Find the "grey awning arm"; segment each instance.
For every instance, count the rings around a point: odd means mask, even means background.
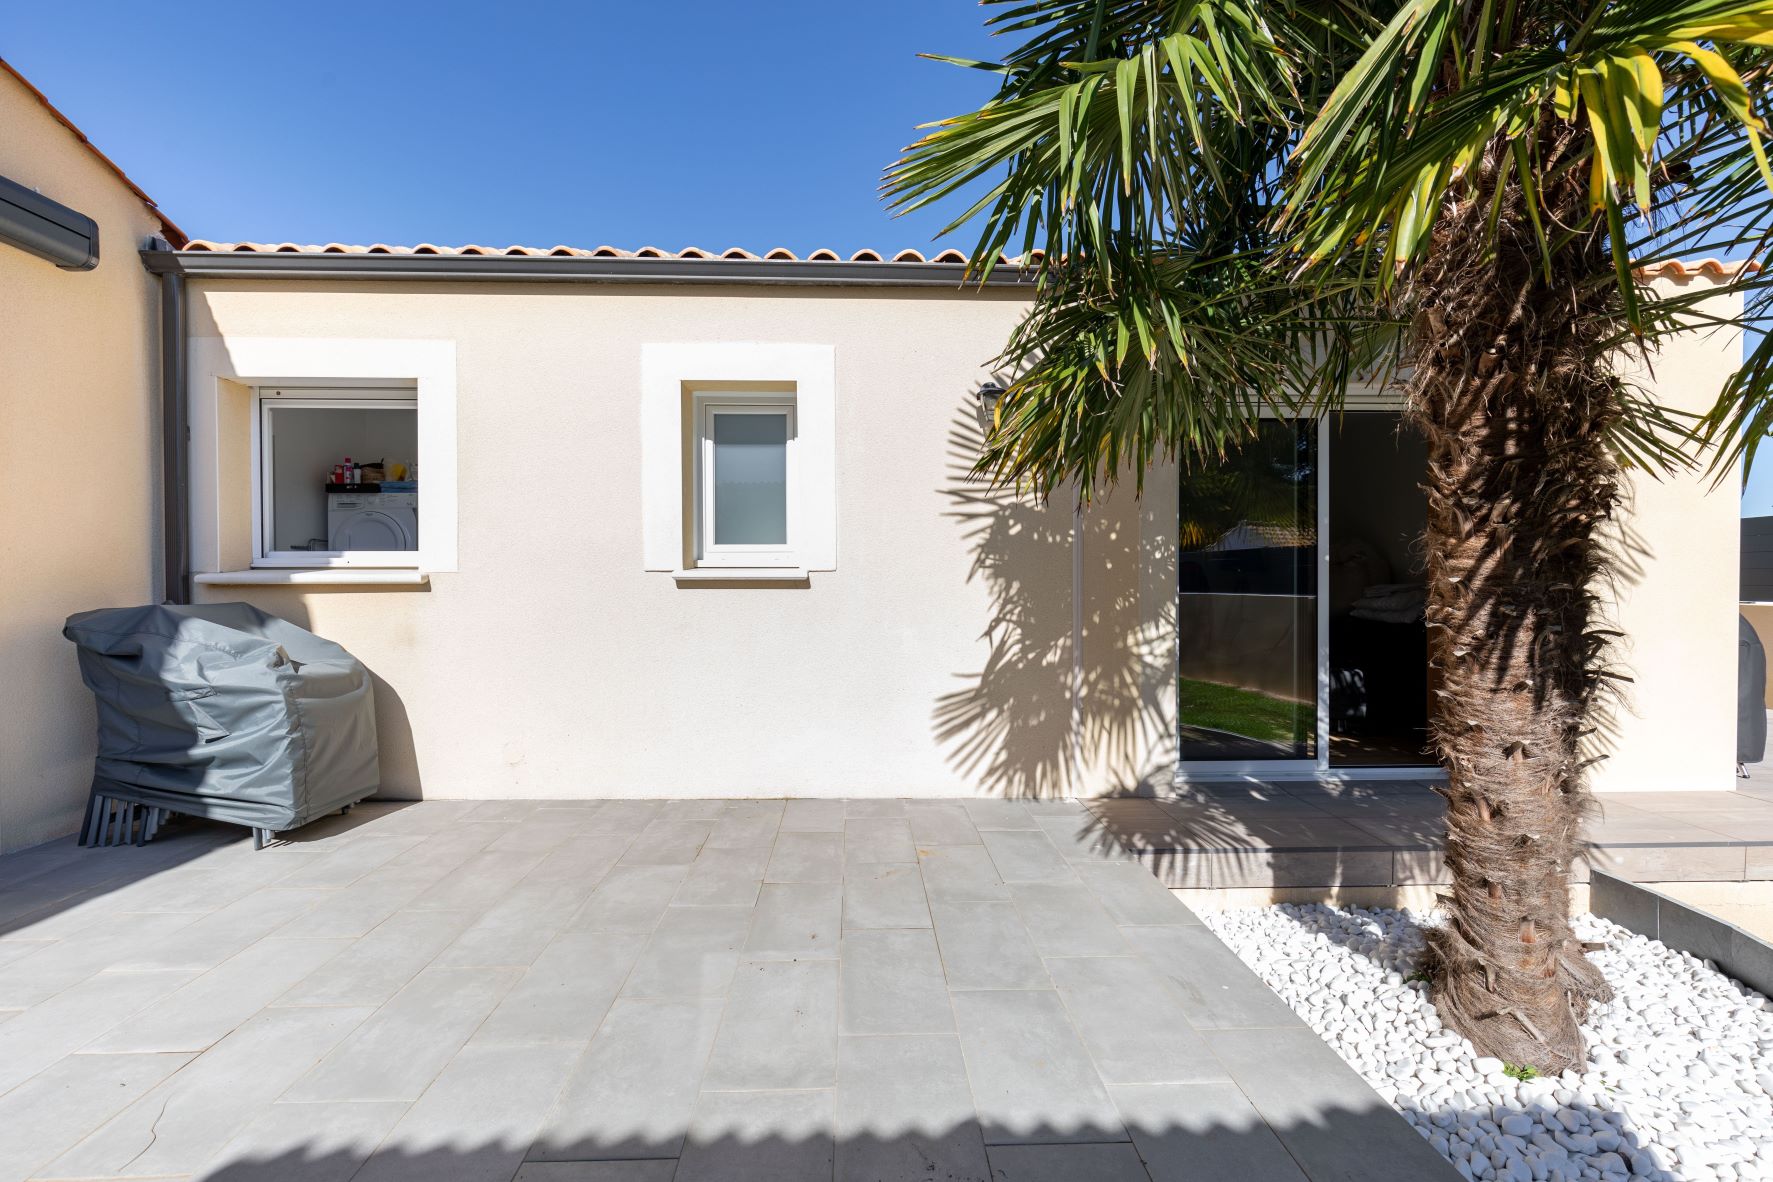
[[[69,270],[92,270],[99,261],[98,225],[92,218],[5,177],[0,177],[0,241]]]

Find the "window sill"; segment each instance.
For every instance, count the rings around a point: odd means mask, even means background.
[[[194,574],[193,581],[200,585],[388,585],[411,586],[428,584],[429,574],[423,571],[406,569],[345,568],[300,568],[278,569],[262,568],[239,571]]]
[[[719,567],[702,567],[676,570],[671,575],[679,585],[687,585],[715,583],[780,584],[802,584],[808,581],[809,575],[807,569],[782,567],[762,568]]]

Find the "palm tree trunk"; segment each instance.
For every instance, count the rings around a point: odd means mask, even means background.
[[[1580,1025],[1590,1002],[1610,995],[1570,928],[1569,885],[1587,807],[1581,749],[1601,673],[1594,588],[1606,561],[1597,531],[1614,511],[1619,474],[1605,435],[1620,407],[1618,383],[1594,346],[1622,321],[1604,238],[1585,236],[1555,252],[1548,284],[1518,180],[1500,168],[1510,147],[1498,140],[1466,198],[1447,207],[1438,223],[1432,258],[1410,281],[1419,302],[1408,395],[1412,418],[1429,442],[1427,553],[1433,736],[1447,775],[1447,861],[1452,880],[1445,925],[1430,933],[1432,995],[1443,1020],[1487,1054],[1549,1073],[1585,1064]],[[1578,167],[1543,191],[1550,226],[1583,224],[1586,169]],[[1504,185],[1497,240],[1485,233],[1499,174]],[[1549,119],[1541,149],[1554,163],[1562,150]]]

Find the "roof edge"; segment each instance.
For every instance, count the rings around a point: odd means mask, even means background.
[[[144,265],[153,274],[177,273],[196,278],[274,279],[383,279],[469,281],[516,281],[820,285],[862,287],[945,287],[956,291],[981,286],[967,277],[965,264],[948,262],[884,263],[861,261],[716,257],[660,257],[569,255],[364,254],[150,249],[140,252]],[[989,288],[1034,288],[1033,273],[1011,267],[998,267],[982,283]]]
[[[161,210],[153,199],[125,173],[123,169],[102,151],[32,83],[4,58],[0,56],[0,70],[13,78],[21,85],[65,128],[84,146],[147,207],[173,245],[182,247],[189,239],[188,235]]]

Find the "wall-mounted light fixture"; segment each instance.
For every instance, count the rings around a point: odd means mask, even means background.
[[[1004,386],[994,380],[983,383],[975,392],[981,409],[987,417],[994,416],[997,405],[1006,391]]]

